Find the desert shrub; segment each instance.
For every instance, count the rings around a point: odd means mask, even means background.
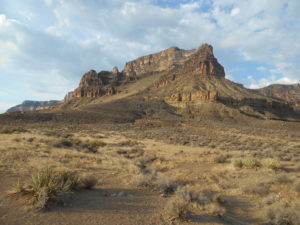
[[[232,163],[235,168],[242,168],[243,166],[243,164],[242,159],[234,159],[233,158]]]
[[[63,138],[59,140],[54,143],[54,146],[60,148],[64,148],[64,147],[68,148],[70,147],[74,147],[82,143],[81,142],[79,139]]]
[[[167,214],[171,220],[177,220],[187,221],[190,217],[191,213],[189,207],[189,202],[184,200],[185,199],[173,198],[169,200],[166,205],[165,208]]]
[[[167,178],[163,176],[156,176],[153,182],[154,189],[163,193],[164,194],[171,194],[175,192],[178,186],[175,181],[171,181]]]
[[[65,138],[71,138],[75,135],[71,133],[65,133],[67,134],[62,134],[62,137]]]
[[[275,179],[276,182],[282,184],[289,184],[293,182],[290,178],[286,177],[288,176],[284,174],[279,174],[281,175],[276,176]]]
[[[250,194],[264,196],[268,194],[269,192],[269,186],[265,183],[247,183],[243,185],[241,189],[246,194]]]
[[[93,140],[93,141],[88,142],[89,146],[96,148],[99,147],[103,147],[107,145],[105,142],[97,140]]]
[[[27,141],[30,142],[30,143],[34,141],[36,139],[33,137],[29,138],[28,137]]]
[[[217,202],[213,202],[206,206],[206,208],[207,212],[212,215],[215,216],[219,217],[223,217],[226,212],[226,208]]]
[[[80,181],[78,176],[76,173],[68,171],[55,171],[49,168],[45,168],[36,172],[32,174],[31,179],[25,183],[22,184],[19,182],[12,187],[10,194],[16,195],[17,194],[27,196],[29,200],[28,203],[37,209],[43,209],[47,207],[49,203],[62,203],[64,195],[69,193],[76,189],[80,186]]]
[[[28,132],[28,130],[24,128],[20,127],[8,127],[0,129],[0,134],[8,134],[17,133],[21,133]]]
[[[244,157],[246,158],[234,159],[233,158],[232,163],[234,167],[239,168],[245,168],[252,169],[261,167],[261,163],[256,159],[252,157]]]
[[[261,166],[260,162],[256,159],[251,157],[247,157],[242,160],[243,164],[243,167],[248,168],[259,168]]]
[[[271,207],[267,209],[266,214],[266,215],[269,220],[270,224],[275,225],[299,225],[300,223],[300,216],[299,212],[300,210],[300,206],[298,205],[294,205],[290,206],[286,204],[279,204],[281,205]]]
[[[300,193],[300,181],[299,181],[294,184],[295,191]]]
[[[84,176],[80,178],[80,187],[86,189],[92,189],[97,183],[97,179],[93,176],[89,175],[91,176]]]
[[[135,146],[140,144],[141,143],[135,140],[128,140],[126,141],[120,142],[119,145],[122,146]]]
[[[263,159],[262,162],[261,160],[262,164],[263,167],[275,170],[279,170],[283,168],[279,160],[278,160],[271,158],[265,158],[267,159]]]
[[[219,156],[215,156],[213,159],[214,162],[217,163],[225,163],[227,159],[227,156],[223,155],[217,155]]]
[[[91,141],[83,142],[79,139],[75,138],[62,138],[54,143],[54,147],[61,148],[74,148],[78,150],[86,150],[93,153],[97,152],[98,147],[102,146],[102,147],[106,145],[106,143],[101,141]]]
[[[194,200],[195,198],[195,197],[192,191],[185,187],[179,186],[181,187],[178,187],[175,193],[175,194],[178,198],[183,199],[186,201],[190,202]]]
[[[118,150],[117,153],[128,159],[132,159],[137,158],[143,156],[144,152],[144,150],[136,148],[129,150]]]
[[[133,177],[132,182],[137,186],[141,187],[145,187],[154,188],[154,183],[156,178],[156,174],[154,172],[152,172],[147,173],[141,173]]]

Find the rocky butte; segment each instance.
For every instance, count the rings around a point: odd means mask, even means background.
[[[190,112],[202,112],[205,103],[213,102],[218,103],[218,108],[222,108],[221,105],[237,110],[244,114],[257,117],[270,118],[280,117],[288,114],[292,112],[292,107],[286,102],[279,99],[271,98],[262,94],[255,90],[246,89],[240,84],[235,83],[225,78],[225,72],[223,67],[214,56],[212,46],[208,44],[204,44],[197,48],[190,50],[184,50],[176,47],[172,47],[157,53],[148,55],[126,63],[121,73],[115,66],[111,71],[102,71],[98,73],[94,70],[92,70],[83,75],[78,88],[67,94],[65,101],[74,99],[107,97],[121,93],[128,92],[127,97],[139,96],[147,100],[156,99],[184,111],[186,108]]]

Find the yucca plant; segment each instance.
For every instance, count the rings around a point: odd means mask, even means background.
[[[32,174],[31,179],[27,183],[23,184],[19,182],[13,186],[13,188],[10,194],[16,194],[20,193],[25,194],[29,197],[28,200],[33,204],[35,208],[41,209],[46,207],[49,202],[58,202],[62,201],[62,197],[67,193],[69,193],[74,190],[79,186],[79,177],[75,173],[68,171],[55,171],[50,168],[46,168]]]

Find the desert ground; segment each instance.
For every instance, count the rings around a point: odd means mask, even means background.
[[[208,224],[290,224],[300,224],[299,212],[300,190],[300,124],[295,122],[272,121],[252,119],[243,122],[225,121],[171,122],[166,121],[141,119],[131,123],[73,124],[51,123],[6,124],[0,128],[0,225],[41,225],[112,224],[121,225]],[[74,186],[68,189],[61,188],[51,192],[51,182],[43,185],[41,180],[45,174],[56,177],[63,173],[77,179]]]

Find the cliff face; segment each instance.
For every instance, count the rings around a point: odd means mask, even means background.
[[[70,92],[66,95],[65,100],[69,100],[75,98],[85,98],[83,97],[94,98],[104,96],[109,96],[115,94],[115,90],[114,86],[116,86],[121,77],[121,75],[116,67],[114,67],[112,72],[104,71],[98,73],[94,70],[92,70],[84,74],[79,84],[79,87],[77,88],[72,92]]]
[[[76,98],[97,98],[97,97],[114,95],[118,86],[123,83],[138,79],[144,75],[149,75],[162,72],[167,72],[178,69],[182,73],[188,72],[191,74],[196,74],[203,77],[208,77],[212,76],[217,77],[225,77],[224,69],[213,55],[213,47],[207,44],[203,44],[199,48],[191,50],[184,50],[174,47],[165,50],[155,54],[144,56],[130,62],[127,62],[124,68],[123,72],[119,72],[118,68],[114,67],[111,72],[107,71],[102,71],[98,73],[94,70],[92,70],[84,74],[78,86],[73,92],[69,92],[64,99],[68,100]],[[176,78],[173,75],[155,84],[158,88],[166,85]]]
[[[193,73],[194,72],[200,75],[209,76],[219,76],[224,77],[225,75],[223,67],[219,64],[213,54],[213,47],[207,44],[203,44],[198,49],[188,50],[183,50],[176,47],[170,48],[155,54],[148,55],[126,63],[124,70],[125,75],[131,77],[140,76],[146,74],[171,70],[176,67],[180,66],[185,65],[185,68],[194,69]]]
[[[30,111],[46,109],[50,107],[51,106],[58,104],[60,101],[53,100],[49,101],[31,101],[27,100],[22,103],[23,104],[17,105],[8,109],[7,112],[21,112]]]

